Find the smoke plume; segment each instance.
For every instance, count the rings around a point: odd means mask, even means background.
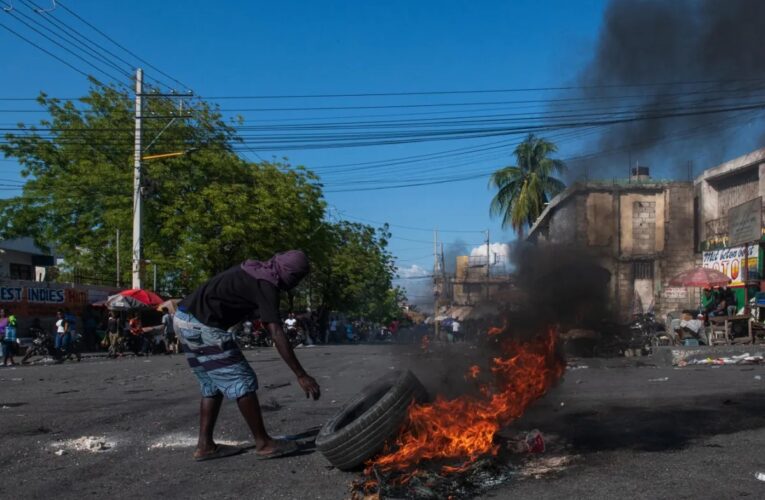
[[[746,106],[765,102],[765,44],[762,40],[765,29],[765,3],[761,0],[613,0],[607,8],[591,62],[580,75],[577,83],[583,89],[565,97],[580,97],[589,109],[597,108],[614,117],[628,109],[638,114],[656,118],[607,126],[588,149],[604,152],[600,157],[584,159],[573,166],[581,173],[587,167],[589,176],[625,176],[628,156],[633,166],[636,161],[648,162],[660,160],[665,170],[674,165],[676,177],[688,178],[687,160],[720,161],[727,155],[744,153],[739,149],[757,147],[762,131],[762,109],[710,113],[684,117],[660,118],[665,114]],[[759,129],[735,134],[735,127],[752,120],[759,120]],[[749,137],[742,145],[742,134]]]

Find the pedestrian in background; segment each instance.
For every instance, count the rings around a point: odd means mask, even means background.
[[[55,324],[54,349],[55,348],[57,357],[62,357],[64,352],[68,347],[71,341],[71,337],[69,333],[67,321],[66,321],[63,310],[58,310],[57,315],[57,320]]]
[[[119,318],[115,311],[110,311],[107,323],[107,333],[108,351],[110,357],[117,357],[117,343],[119,342],[120,332]]]
[[[170,354],[174,352],[177,352],[175,338],[175,334],[173,328],[173,317],[167,307],[163,307],[162,310],[163,315],[161,320],[165,345],[166,354]]]
[[[0,308],[0,355],[5,356],[5,346],[4,341],[6,330],[9,320],[9,319],[4,308]]]
[[[9,313],[3,341],[4,347],[3,366],[12,366],[15,364],[14,360],[14,356],[16,352],[17,342],[16,323],[17,323],[15,315]]]

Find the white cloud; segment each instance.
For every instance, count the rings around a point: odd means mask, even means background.
[[[398,276],[401,278],[413,278],[417,277],[426,276],[430,274],[430,272],[424,268],[416,264],[406,267],[398,267]]]
[[[506,243],[498,243],[490,243],[489,250],[492,264],[496,263],[498,265],[508,265],[510,261],[510,246]],[[470,255],[472,256],[486,256],[487,252],[486,244],[472,248]],[[496,253],[496,261],[494,256]]]

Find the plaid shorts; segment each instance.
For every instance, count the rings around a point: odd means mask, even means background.
[[[258,386],[256,376],[234,339],[232,334],[222,329],[206,326],[193,316],[183,311],[177,311],[174,317],[173,325],[192,372],[197,377],[203,397],[212,397],[221,394],[230,399],[236,399],[257,390]]]

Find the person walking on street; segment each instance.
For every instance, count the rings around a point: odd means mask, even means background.
[[[3,366],[11,366],[15,365],[14,358],[17,346],[16,317],[12,314],[9,313],[7,323],[5,329],[3,343],[4,348],[3,361]]]
[[[278,440],[271,437],[266,430],[256,392],[258,385],[256,376],[228,329],[249,317],[256,308],[259,312],[261,321],[266,324],[280,355],[295,375],[302,390],[316,401],[320,396],[320,386],[302,367],[285,335],[279,315],[279,293],[293,288],[309,273],[309,261],[302,251],[292,250],[276,255],[266,262],[248,260],[213,277],[181,301],[174,318],[174,329],[192,371],[199,382],[201,390],[199,439],[193,457],[198,461],[220,458],[243,452],[241,448],[216,444],[213,438],[214,429],[223,398],[235,400],[254,437],[257,458],[276,458],[296,452],[299,448],[294,441]]]
[[[163,337],[165,344],[165,354],[171,354],[175,349],[175,336],[173,328],[173,317],[167,307],[163,307],[162,310],[163,315],[161,319]]]
[[[120,336],[119,320],[118,315],[115,311],[110,311],[107,323],[108,352],[109,357],[116,357],[118,354],[118,344]]]

